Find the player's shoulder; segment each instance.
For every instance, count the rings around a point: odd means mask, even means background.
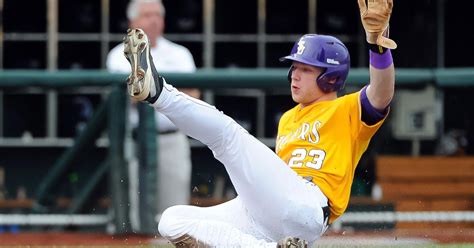
[[[356,90],[358,91],[349,92],[337,98],[337,102],[342,103],[358,101],[360,94],[361,90]]]
[[[292,116],[294,116],[297,111],[297,108],[299,108],[299,105],[297,105],[283,113],[281,117],[281,120],[285,120],[291,117]]]

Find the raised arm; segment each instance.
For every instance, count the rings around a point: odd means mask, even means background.
[[[389,22],[393,5],[393,0],[368,0],[367,5],[365,0],[358,0],[362,23],[366,32],[366,36],[370,49],[370,83],[366,90],[367,97],[373,107],[378,110],[383,110],[389,105],[394,93],[395,73],[392,57],[390,49],[395,49],[397,46],[395,42],[388,38]]]

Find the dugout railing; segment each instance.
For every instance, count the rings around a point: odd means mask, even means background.
[[[0,224],[41,225],[92,225],[102,225],[113,223],[118,234],[130,231],[128,214],[127,175],[126,171],[127,163],[125,147],[126,141],[126,100],[124,82],[126,75],[109,74],[103,71],[59,71],[55,72],[35,71],[0,71],[0,149],[5,152],[7,147],[38,146],[53,146],[58,142],[68,147],[51,165],[47,174],[36,187],[32,195],[31,212],[22,215],[0,214]],[[224,70],[201,70],[192,74],[165,74],[168,81],[179,87],[195,87],[204,89],[204,99],[212,103],[212,96],[217,91],[225,89],[281,89],[288,92],[288,84],[286,80],[286,70],[278,69],[254,70],[232,69]],[[13,92],[26,92],[39,92],[48,96],[45,104],[47,120],[45,137],[34,137],[28,140],[18,137],[4,137],[4,125],[8,120],[4,119],[4,96]],[[56,113],[58,92],[76,91],[81,92],[80,88],[98,92],[104,96],[101,104],[97,109],[80,136],[73,139],[57,138],[56,131],[58,119]],[[51,207],[50,190],[55,187],[58,179],[75,159],[79,158],[83,149],[91,146],[103,147],[108,150],[108,156],[90,175],[86,184],[74,197],[66,209],[58,213]],[[445,87],[474,87],[474,68],[454,68],[452,69],[397,69],[397,87],[423,86],[429,84],[441,89]],[[153,218],[149,218],[155,211],[152,203],[156,196],[153,182],[157,177],[151,173],[157,158],[154,153],[155,139],[150,139],[149,132],[156,132],[150,117],[147,121],[141,123],[146,131],[139,134],[139,144],[144,147],[145,154],[141,154],[142,175],[148,183],[143,184],[141,199],[144,203],[140,213],[147,214],[139,217],[150,221],[142,224],[144,232],[155,230]],[[103,215],[76,215],[91,195],[98,182],[109,171],[111,205],[112,211]],[[349,75],[348,87],[360,87],[368,81],[368,69],[352,69]],[[256,132],[257,137],[271,147],[272,141],[264,136],[261,125]],[[267,103],[257,100],[257,113],[262,114]],[[140,107],[140,113],[144,119],[149,114],[150,108]],[[356,216],[348,215],[344,221],[362,221]],[[8,165],[0,161],[0,166],[4,166],[8,172]],[[394,217],[385,215],[385,220],[391,221]],[[43,214],[53,214],[50,219]],[[250,94],[260,98],[262,94]],[[235,90],[235,95],[243,91]],[[107,129],[108,135],[102,133]],[[83,222],[91,217],[89,222]]]

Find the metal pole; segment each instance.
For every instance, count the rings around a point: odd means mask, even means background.
[[[49,71],[53,71],[57,69],[58,42],[58,0],[47,0],[47,29],[48,33],[47,48],[47,68]]]
[[[266,26],[265,28],[266,20],[266,0],[259,0],[258,3],[258,49],[257,64],[259,68],[261,68],[265,67],[265,62],[266,52],[265,48],[266,44]]]
[[[112,201],[112,206],[114,214],[114,223],[116,230],[116,234],[125,234],[131,232],[131,226],[129,214],[130,203],[129,192],[128,164],[125,158],[124,149],[126,114],[127,99],[123,87],[116,87],[109,96],[110,100],[106,102],[107,106],[108,114],[109,142],[110,140],[109,148],[108,161],[110,164],[110,193]]]
[[[204,68],[214,68],[214,26],[215,4],[215,0],[204,0],[203,16],[204,26],[204,36],[205,34],[204,43],[203,55],[204,61]]]
[[[58,0],[47,0],[47,17],[48,15],[47,24],[48,35],[47,46],[47,67],[48,71],[53,71],[57,70],[58,41]],[[46,118],[47,136],[50,138],[56,137],[57,121],[57,94],[54,90],[50,90],[47,94],[47,120]]]
[[[102,0],[101,3],[101,9],[102,13],[101,18],[101,68],[105,68],[106,66],[106,60],[109,50],[109,43],[110,39],[109,30],[110,5],[110,0]]]
[[[316,33],[317,27],[317,0],[308,0],[308,29],[309,33]]]
[[[155,218],[158,213],[157,172],[157,135],[155,121],[154,109],[145,104],[138,104],[139,118],[138,144],[139,150],[139,211],[140,231],[143,233],[154,234],[157,230],[157,224]]]
[[[58,100],[57,99],[57,91],[53,89],[49,89],[47,93],[47,117],[46,121],[47,133],[47,137],[50,138],[56,138],[57,136],[57,122],[58,118],[57,113]]]

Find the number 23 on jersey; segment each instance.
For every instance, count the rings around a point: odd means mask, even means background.
[[[303,167],[303,166],[311,168],[318,170],[322,167],[326,154],[324,150],[316,149],[312,149],[308,151],[306,149],[302,148],[298,148],[294,150],[293,150],[291,159],[289,160],[288,165],[291,167]]]

